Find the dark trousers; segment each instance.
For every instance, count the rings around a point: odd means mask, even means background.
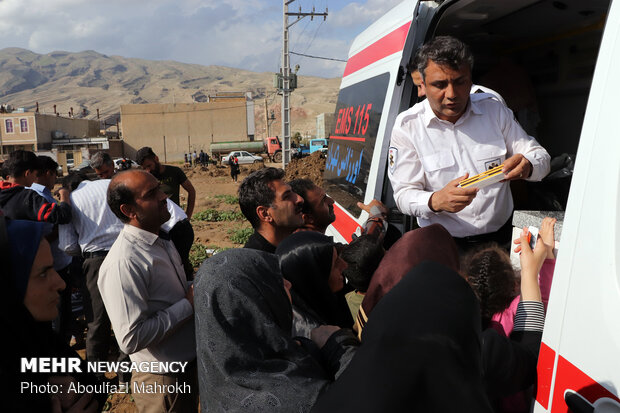
[[[102,299],[97,285],[99,269],[105,257],[99,257],[85,258],[83,265],[83,269],[86,279],[86,284],[89,297],[84,299],[85,314],[87,315],[88,329],[86,341],[86,350],[87,360],[92,361],[107,361],[110,348],[111,338],[111,325]]]
[[[86,285],[89,297],[84,299],[84,306],[88,324],[88,328],[86,340],[86,356],[88,361],[108,361],[109,352],[111,347],[117,348],[111,337],[111,324],[97,285],[99,270],[105,258],[105,256],[84,259],[83,269],[86,279]],[[129,381],[132,373],[119,373],[119,379],[122,381]],[[117,361],[129,360],[128,356],[118,349],[118,356]],[[101,379],[103,379],[103,375],[96,374]]]
[[[512,233],[512,215],[501,228],[494,232],[461,238],[453,237],[457,245],[460,257],[462,256],[470,251],[495,242],[500,247],[510,253]]]
[[[192,281],[193,277],[193,268],[189,259],[189,255],[194,239],[194,231],[189,219],[185,219],[176,223],[169,233],[168,236],[175,246],[182,260],[187,279]]]

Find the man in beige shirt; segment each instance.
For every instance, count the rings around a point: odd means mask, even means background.
[[[180,256],[171,241],[158,237],[160,226],[170,218],[167,206],[167,197],[160,189],[158,180],[146,171],[130,170],[116,174],[110,183],[107,195],[108,204],[113,212],[125,225],[100,268],[98,285],[120,348],[129,355],[132,362],[160,362],[184,366],[183,371],[142,371],[133,373],[131,390],[139,412],[196,412],[198,397],[193,309],[193,285],[186,280]]]

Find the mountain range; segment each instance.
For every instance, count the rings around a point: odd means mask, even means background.
[[[54,113],[53,104],[61,115],[67,115],[72,107],[76,117],[81,115],[86,108],[86,118],[97,119],[97,108],[101,119],[106,119],[111,123],[115,122],[122,104],[206,102],[209,95],[213,95],[217,92],[251,92],[255,105],[256,136],[261,139],[265,134],[265,99],[268,112],[273,111],[276,119],[271,125],[271,135],[280,135],[281,98],[273,86],[273,73],[260,73],[221,66],[189,64],[172,61],[157,61],[100,54],[94,51],[86,51],[74,53],[62,51],[39,54],[20,48],[5,48],[0,51],[0,102],[33,111],[38,101],[40,113]],[[326,79],[299,74],[298,87],[291,95],[291,131],[313,135],[316,130],[316,114],[334,111],[341,78]]]

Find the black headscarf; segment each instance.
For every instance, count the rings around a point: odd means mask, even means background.
[[[437,263],[424,262],[409,272],[377,305],[364,330],[362,344],[345,371],[339,378],[319,399],[312,412],[365,412],[490,412],[491,408],[485,394],[482,378],[480,354],[480,313],[477,299],[468,284],[455,272]]]
[[[205,261],[198,272],[195,284],[195,313],[199,382],[202,411],[253,412],[307,412],[323,389],[329,384],[331,377],[306,349],[291,337],[292,314],[291,305],[284,288],[282,275],[275,255],[252,249],[232,249],[220,253]]]
[[[1,272],[4,288],[0,289],[0,322],[4,330],[10,333],[10,337],[4,340],[4,353],[0,361],[0,385],[10,397],[3,399],[4,410],[14,412],[49,412],[51,408],[50,394],[40,393],[20,392],[20,382],[31,382],[37,385],[45,384],[50,376],[61,374],[29,373],[20,373],[21,358],[44,357],[80,357],[52,331],[51,323],[38,321],[34,319],[24,304],[24,299],[32,267],[43,236],[51,230],[51,225],[38,222],[6,219],[6,230],[9,246],[0,246],[10,251],[9,265],[4,265]],[[93,383],[92,377],[84,374],[75,377],[83,384]],[[0,232],[4,228],[0,222]],[[82,371],[87,371],[84,363]],[[1,222],[5,217],[0,217]]]
[[[325,324],[335,325],[347,328],[352,328],[353,321],[344,296],[344,292],[333,293],[330,289],[328,283],[332,265],[334,246],[332,238],[313,231],[301,231],[291,235],[283,240],[277,247],[276,252],[280,260],[280,268],[284,277],[291,282],[293,290],[314,313],[318,315]]]
[[[437,223],[423,228],[420,228],[407,232],[387,251],[373,275],[365,296],[362,302],[358,316],[358,321],[362,329],[374,308],[385,295],[413,268],[424,261],[434,261],[458,272],[459,268],[459,259],[456,245],[450,233],[442,226]]]

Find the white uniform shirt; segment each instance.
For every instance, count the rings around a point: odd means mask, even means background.
[[[151,233],[130,225],[125,225],[101,266],[97,285],[99,289],[121,350],[130,355],[131,361],[190,361],[196,358],[196,344],[194,331],[193,308],[185,296],[191,284],[186,279],[180,256],[171,241],[165,240]]]
[[[514,154],[521,153],[531,162],[533,169],[528,181],[540,181],[550,170],[550,157],[546,150],[533,138],[527,135],[515,120],[511,111],[487,93],[472,94],[467,109],[456,123],[440,120],[431,109],[428,100],[418,103],[408,110],[398,115],[392,132],[388,163],[388,175],[392,185],[397,206],[402,213],[418,217],[418,224],[422,227],[437,223],[442,224],[455,238],[483,234],[496,231],[507,221],[513,211],[513,203],[508,182],[494,184],[480,190],[470,205],[456,213],[442,212],[434,213],[427,204],[432,193],[443,188],[451,181],[468,173],[472,176],[499,165]]]

